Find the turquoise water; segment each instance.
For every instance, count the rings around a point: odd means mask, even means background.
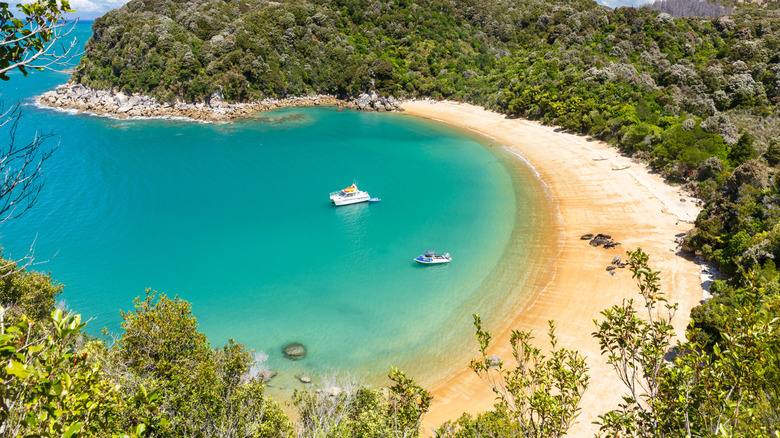
[[[364,113],[326,108],[287,109],[264,114],[257,119],[226,125],[157,120],[117,120],[35,108],[31,97],[68,80],[65,74],[35,73],[26,79],[18,75],[6,84],[2,97],[6,102],[21,101],[25,112],[18,136],[25,139],[37,131],[57,134],[48,144],[60,146],[45,167],[46,185],[35,208],[23,217],[0,226],[6,256],[21,257],[34,240],[38,260],[51,260],[35,268],[48,271],[65,286],[63,297],[70,308],[92,319],[88,330],[97,336],[103,326],[118,334],[121,310],[131,309],[133,299],[149,288],[186,299],[214,347],[232,338],[269,355],[268,365],[281,373],[273,385],[280,393],[295,387],[294,373],[348,372],[368,382],[381,382],[392,364],[427,383],[464,365],[474,348],[470,314],[478,311],[497,324],[518,308],[524,282],[535,275],[534,255],[542,246],[537,233],[547,218],[538,181],[521,162],[487,140],[448,126],[399,114]],[[353,183],[384,201],[335,208],[327,194]],[[452,253],[452,264],[420,267],[411,259],[428,249]],[[293,363],[281,357],[282,345],[296,340],[310,349],[306,359]]]

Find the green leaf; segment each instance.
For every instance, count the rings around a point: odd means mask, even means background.
[[[30,376],[31,372],[25,369],[24,365],[12,359],[9,364],[5,367],[5,371],[9,374],[11,374],[23,379],[24,379]]]
[[[64,432],[63,437],[68,438],[70,438],[73,434],[77,432],[81,429],[83,428],[83,423],[78,422],[73,424]]]

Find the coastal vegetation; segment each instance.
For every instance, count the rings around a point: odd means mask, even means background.
[[[20,313],[19,305],[0,309],[0,389],[0,431],[5,436],[65,436],[352,437],[356,436],[411,437],[420,436],[420,420],[430,407],[431,395],[398,369],[391,369],[386,391],[364,387],[348,377],[329,378],[320,390],[297,392],[293,403],[299,418],[293,423],[265,393],[265,378],[260,372],[263,358],[253,357],[243,346],[231,340],[221,348],[211,348],[186,301],[149,291],[134,302],[134,311],[123,312],[122,330],[111,343],[84,335],[80,316],[48,304],[51,313],[34,319]],[[637,282],[640,304],[631,300],[603,311],[593,334],[601,346],[603,356],[626,386],[622,404],[598,417],[602,436],[777,436],[780,410],[775,402],[780,384],[778,321],[753,301],[725,317],[727,335],[708,352],[692,330],[687,340],[672,344],[675,334],[671,324],[677,306],[667,302],[659,286],[660,273],[651,269],[648,255],[640,249],[629,253],[627,264]],[[436,435],[443,437],[511,436],[536,437],[564,436],[577,417],[581,397],[589,382],[588,369],[580,353],[558,347],[551,322],[549,354],[531,345],[531,333],[515,331],[511,338],[514,366],[506,365],[500,357],[486,354],[492,336],[474,315],[480,354],[470,365],[497,394],[495,409],[475,416],[467,414],[443,425]],[[17,282],[51,286],[37,296],[35,309],[52,302],[61,289],[48,275],[14,273]],[[0,289],[7,304],[7,286]],[[744,294],[759,294],[755,289],[746,289]]]
[[[739,6],[728,17],[677,17],[648,8],[607,9],[588,1],[564,2],[377,1],[231,2],[204,0],[187,2],[134,0],[94,22],[94,33],[73,79],[92,87],[150,94],[164,100],[206,100],[220,88],[226,99],[236,101],[312,93],[354,94],[367,89],[399,97],[432,97],[468,101],[515,115],[533,118],[613,142],[621,151],[649,161],[671,180],[687,185],[706,205],[686,243],[731,276],[713,285],[714,299],[694,310],[686,341],[674,343],[671,321],[677,308],[665,300],[647,255],[640,250],[629,253],[629,266],[642,299],[638,306],[631,301],[604,311],[594,333],[605,357],[627,389],[622,404],[599,418],[604,436],[779,436],[780,276],[775,262],[780,252],[780,193],[778,129],[780,93],[780,20],[771,7]],[[212,349],[185,300],[149,291],[122,315],[122,330],[109,342],[84,335],[81,317],[54,306],[62,285],[11,260],[0,259],[0,436],[419,436],[421,416],[430,408],[430,395],[402,372],[392,368],[388,392],[341,383],[320,391],[295,394],[299,420],[294,424],[266,394],[258,359],[234,340]],[[531,346],[529,333],[513,333],[514,369],[485,353],[491,336],[474,317],[481,356],[472,361],[473,370],[490,381],[498,396],[496,410],[473,417],[468,414],[442,427],[439,436],[563,436],[575,417],[589,377],[581,357],[576,352],[558,348],[551,327],[549,356]],[[43,11],[44,22],[56,22],[69,5],[49,0],[23,11]],[[4,65],[22,69],[20,51],[3,51]],[[34,202],[36,186],[16,186]],[[23,32],[24,22],[11,21],[10,33]],[[5,21],[10,14],[5,3],[0,4]],[[0,205],[16,193],[0,194]]]

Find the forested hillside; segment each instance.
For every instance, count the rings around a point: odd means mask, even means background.
[[[703,159],[714,156],[738,165],[741,159],[731,152],[743,131],[752,131],[758,152],[766,150],[778,134],[776,105],[780,97],[780,21],[772,11],[759,10],[717,18],[678,18],[646,8],[609,10],[592,2],[490,1],[398,1],[244,2],[205,0],[183,2],[135,0],[95,21],[94,32],[74,79],[96,88],[117,88],[154,95],[163,99],[203,100],[220,86],[227,100],[239,101],[311,93],[353,94],[370,88],[395,97],[434,97],[468,101],[505,112],[534,118],[619,143],[624,150],[650,156],[666,173],[681,179],[689,177]],[[698,148],[682,148],[682,144],[697,141]]]

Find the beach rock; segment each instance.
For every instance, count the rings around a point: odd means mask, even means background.
[[[589,243],[592,246],[600,246],[605,245],[610,243],[609,239],[604,238],[599,235],[598,235],[592,239]]]
[[[264,370],[260,372],[258,376],[261,381],[263,382],[267,382],[269,381],[276,376],[277,376],[277,372],[276,371],[268,370]]]
[[[617,267],[613,265],[609,265],[611,266],[607,266],[606,269],[608,271],[613,271],[617,269]]]
[[[368,110],[371,104],[371,97],[367,94],[364,93],[359,96],[356,103],[359,110]]]
[[[490,362],[490,368],[497,368],[502,362],[499,356],[495,355],[491,355],[487,357]]]
[[[620,255],[616,255],[612,260],[611,264],[614,265],[619,265],[621,261],[621,257]]]
[[[581,240],[590,240],[594,238],[594,235],[591,233],[587,233],[589,234],[585,234],[580,237]]]
[[[342,389],[336,386],[331,386],[333,387],[327,388],[325,392],[327,396],[332,397],[337,397],[342,393]]]
[[[78,110],[98,115],[110,115],[118,118],[143,117],[178,118],[222,122],[252,116],[257,112],[270,110],[278,108],[320,105],[337,105],[342,108],[359,109],[374,111],[395,109],[400,102],[394,98],[380,98],[373,92],[345,100],[329,95],[313,95],[280,99],[269,98],[259,102],[241,103],[226,103],[220,89],[216,91],[204,102],[188,103],[178,99],[159,103],[155,98],[138,94],[130,95],[119,92],[91,89],[81,84],[67,83],[37,97],[39,103],[46,106]]]
[[[619,242],[608,242],[604,244],[604,248],[607,249],[613,248],[622,244]]]
[[[305,357],[307,353],[306,347],[302,343],[296,342],[288,344],[283,348],[283,352],[288,359],[295,360],[299,360]]]
[[[609,240],[613,238],[612,237],[611,235],[602,234],[600,233],[596,235],[596,238],[601,238]]]

